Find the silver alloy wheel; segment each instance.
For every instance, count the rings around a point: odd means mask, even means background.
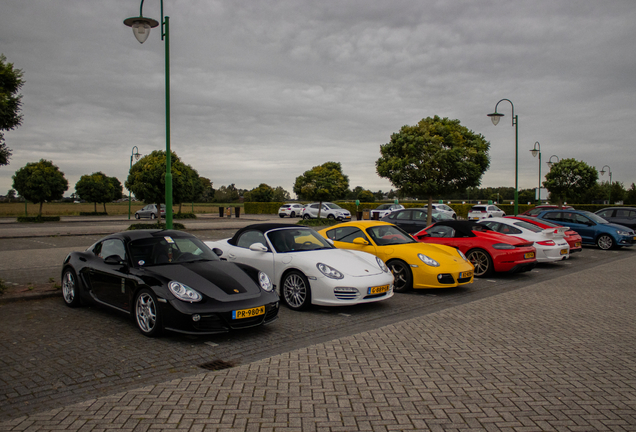
[[[136,319],[141,331],[148,334],[153,332],[157,323],[157,313],[155,301],[149,293],[143,292],[138,297],[136,303]]]
[[[478,277],[483,276],[489,273],[490,269],[490,259],[486,253],[486,252],[479,250],[470,251],[467,255],[467,259],[473,264],[474,268],[474,276]]]
[[[608,235],[602,235],[598,238],[597,243],[598,247],[603,250],[608,250],[612,248],[614,243],[612,238]]]
[[[62,282],[62,289],[64,301],[68,304],[72,304],[75,298],[76,292],[76,284],[74,274],[68,269],[64,274],[64,278]]]
[[[154,220],[156,217],[156,216],[153,212],[150,217],[150,218]]]
[[[285,279],[283,286],[283,294],[286,302],[291,308],[296,309],[302,308],[307,299],[307,287],[305,282],[299,274],[295,273],[290,273]]]

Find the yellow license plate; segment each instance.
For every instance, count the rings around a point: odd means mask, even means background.
[[[240,319],[253,317],[265,314],[265,305],[253,308],[232,311],[232,319]]]
[[[375,294],[379,294],[384,293],[388,291],[390,287],[389,285],[382,285],[384,286],[370,287],[368,289],[368,294],[370,295]]]
[[[459,274],[459,278],[468,278],[473,276],[473,271],[464,271],[466,272],[462,272]]]
[[[565,255],[568,254],[568,249],[562,249],[560,252],[561,255]]]
[[[581,242],[576,242],[575,245],[575,247],[581,247]]]
[[[533,258],[535,257],[535,253],[534,252],[524,253],[524,258],[527,259]]]

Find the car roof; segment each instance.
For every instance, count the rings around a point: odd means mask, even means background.
[[[110,238],[119,238],[128,241],[132,241],[145,238],[160,237],[173,237],[177,238],[190,237],[195,237],[195,236],[186,232],[177,230],[164,230],[153,229],[149,230],[133,230],[115,233],[104,237],[98,241]]]
[[[276,229],[284,228],[307,229],[312,229],[306,226],[294,224],[278,223],[261,223],[259,224],[255,224],[249,225],[238,230],[230,240],[227,242],[235,246],[237,240],[244,232],[249,231],[259,231],[263,233]]]

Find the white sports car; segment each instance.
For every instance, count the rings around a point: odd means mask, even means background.
[[[348,305],[380,301],[393,297],[393,275],[381,259],[369,253],[335,248],[332,243],[321,236],[311,228],[288,224],[265,223],[251,225],[240,229],[232,238],[216,241],[205,241],[210,248],[217,248],[223,251],[221,258],[231,262],[248,264],[267,274],[274,284],[284,302],[293,310],[306,309],[310,304],[331,306]]]
[[[483,219],[476,223],[485,225],[497,232],[534,242],[533,246],[536,248],[536,258],[538,262],[550,262],[562,260],[569,258],[570,251],[570,247],[568,243],[565,239],[565,232],[570,228],[562,227],[548,228],[544,229],[525,221],[515,219],[498,217]]]

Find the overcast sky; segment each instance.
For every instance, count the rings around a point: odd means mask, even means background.
[[[506,115],[495,128],[487,116],[501,98],[511,99],[519,119],[519,188],[535,188],[539,181],[539,164],[529,151],[539,141],[542,153],[541,174],[546,174],[549,157],[575,158],[599,169],[609,165],[613,179],[629,187],[636,179],[636,1],[399,1],[346,1],[164,0],[164,13],[170,17],[171,146],[180,158],[214,183],[215,188],[232,183],[249,190],[262,182],[291,191],[296,176],[327,161],[340,161],[351,186],[386,191],[394,187],[374,171],[380,145],[389,142],[391,134],[428,116],[449,117],[490,140],[491,166],[482,179],[482,186],[515,186],[515,129],[511,123],[511,103],[501,102],[498,111]],[[10,165],[0,167],[0,196],[12,188],[12,174],[29,162],[50,159],[67,175],[70,196],[81,175],[100,171],[126,181],[133,145],[143,154],[165,149],[164,44],[156,27],[142,46],[122,20],[139,14],[140,0],[0,0],[0,53],[24,73],[22,127],[4,134],[13,154]],[[143,15],[160,20],[160,0],[145,0]]]

